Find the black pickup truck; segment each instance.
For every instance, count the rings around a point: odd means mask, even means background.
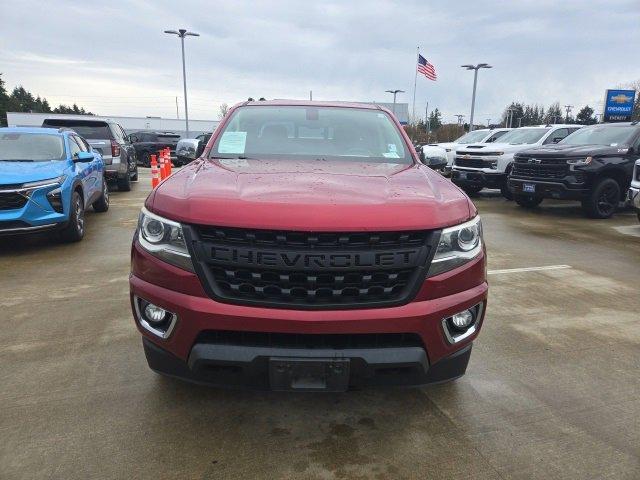
[[[155,154],[160,150],[167,147],[169,148],[172,159],[175,159],[176,146],[180,138],[179,134],[173,132],[161,131],[141,131],[133,133],[129,136],[134,145],[139,163],[146,167],[150,167],[150,155]]]
[[[508,179],[508,185],[514,196],[514,200],[522,207],[532,208],[540,204],[546,198],[580,200],[585,213],[592,218],[608,218],[612,216],[620,202],[624,200],[630,185],[635,161],[640,158],[640,123],[626,123],[598,124],[583,128],[570,135],[555,145],[550,145],[521,151],[514,156],[514,163]]]

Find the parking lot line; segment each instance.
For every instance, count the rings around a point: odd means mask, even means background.
[[[488,275],[503,274],[516,273],[538,271],[553,270],[566,269],[570,269],[573,267],[569,265],[549,265],[551,266],[529,267],[508,269],[488,270]]]

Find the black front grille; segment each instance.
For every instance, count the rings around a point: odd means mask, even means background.
[[[207,344],[273,348],[335,349],[380,348],[424,347],[421,337],[414,333],[384,333],[362,334],[300,334],[265,332],[223,331],[211,330],[201,332],[196,339],[195,344]]]
[[[481,159],[467,159],[460,157],[455,157],[455,166],[474,168],[490,168],[492,161],[485,160]]]
[[[19,221],[13,220],[15,221],[0,221],[0,233],[4,230],[11,230],[18,229],[27,228],[31,227],[31,225],[23,221]]]
[[[26,204],[27,200],[27,196],[23,194],[16,192],[0,192],[0,210],[6,210],[17,209],[21,208]],[[1,189],[5,187],[0,187]]]
[[[510,176],[521,178],[558,179],[562,179],[568,175],[569,169],[566,158],[519,158],[515,160]]]
[[[197,272],[207,292],[215,299],[235,303],[285,308],[336,309],[353,308],[361,306],[378,307],[408,302],[416,292],[424,278],[439,232],[418,231],[398,232],[345,232],[337,233],[280,231],[199,226],[185,228]]]

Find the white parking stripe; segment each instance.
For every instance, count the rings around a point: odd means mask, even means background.
[[[500,274],[517,273],[524,272],[541,271],[550,270],[569,269],[573,268],[569,265],[549,265],[551,266],[530,267],[509,269],[490,270],[487,272],[489,275],[496,274]]]

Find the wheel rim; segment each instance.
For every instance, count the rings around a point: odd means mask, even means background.
[[[83,209],[82,207],[80,198],[77,198],[75,206],[76,222],[76,226],[78,233],[83,234],[84,228],[84,224]]]
[[[608,185],[601,191],[598,197],[597,203],[598,211],[603,215],[608,215],[612,214],[616,207],[618,202],[618,197],[619,197],[617,189],[612,185]]]

